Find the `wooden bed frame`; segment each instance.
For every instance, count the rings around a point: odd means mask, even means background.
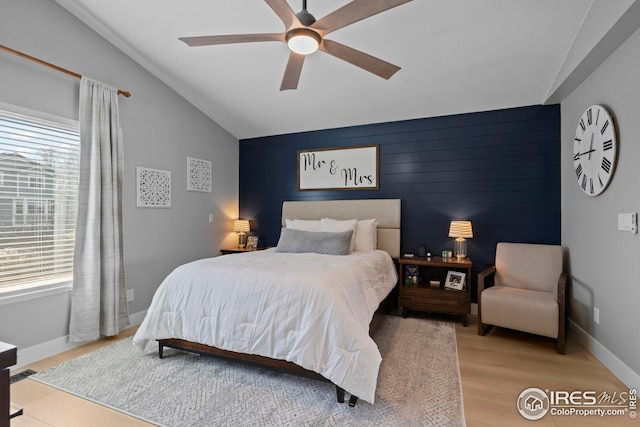
[[[299,202],[283,202],[282,224],[284,227],[285,219],[306,219],[315,220],[327,217],[343,220],[350,219],[365,219],[376,218],[378,222],[378,248],[386,251],[396,260],[400,255],[400,199],[375,199],[373,200],[351,200],[329,201]],[[202,344],[179,339],[160,339],[158,343],[159,358],[164,358],[164,346],[208,356],[217,356],[253,364],[263,367],[310,378],[328,381],[325,377],[313,371],[308,370],[292,362],[256,355],[233,352]],[[379,306],[372,318],[369,329],[369,335],[373,336],[380,326],[385,316],[395,304],[394,298],[395,292],[392,290]],[[337,401],[343,404],[346,391],[336,385]],[[350,407],[354,407],[359,397],[351,395],[349,402]]]

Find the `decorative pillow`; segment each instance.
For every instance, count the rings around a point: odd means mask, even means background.
[[[276,252],[292,253],[313,253],[333,255],[349,255],[351,239],[353,231],[349,230],[341,232],[317,232],[283,228],[276,248]]]
[[[377,219],[369,219],[367,220],[358,220],[356,227],[355,242],[353,251],[368,251],[377,249]]]
[[[352,230],[353,233],[351,238],[350,251],[351,252],[353,251],[355,242],[356,234],[357,219],[349,220],[337,220],[329,218],[323,218],[321,221],[321,231],[326,232],[339,232],[343,231]]]
[[[285,219],[286,228],[307,231],[323,231],[321,228],[321,220],[305,220],[295,219],[293,220]]]

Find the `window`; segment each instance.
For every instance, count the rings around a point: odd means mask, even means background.
[[[0,113],[0,293],[48,284],[70,281],[72,275],[80,149],[78,123],[69,120],[45,117],[41,114],[6,108],[2,103]]]

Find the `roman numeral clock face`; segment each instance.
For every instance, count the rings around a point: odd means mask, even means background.
[[[602,193],[607,187],[614,173],[617,154],[616,132],[613,120],[605,108],[599,105],[591,105],[583,114],[578,123],[575,134],[573,150],[573,163],[578,185],[587,196],[596,196]]]

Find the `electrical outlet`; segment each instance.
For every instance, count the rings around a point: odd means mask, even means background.
[[[134,301],[134,289],[128,289],[126,292],[126,296],[127,302],[130,302]]]
[[[208,221],[209,223],[213,223],[213,214],[209,214],[208,217]]]
[[[593,314],[594,318],[594,322],[597,324],[599,324],[599,308],[595,307],[594,306]]]

